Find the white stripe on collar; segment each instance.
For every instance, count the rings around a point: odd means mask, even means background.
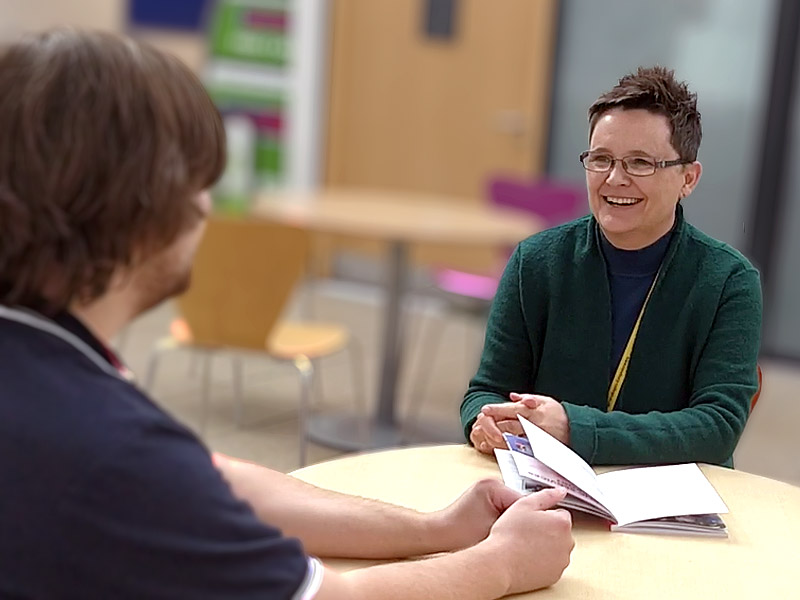
[[[83,354],[101,370],[115,377],[125,380],[121,373],[86,343],[74,334],[68,331],[53,321],[31,311],[0,306],[0,318],[16,322],[52,335],[69,344]]]

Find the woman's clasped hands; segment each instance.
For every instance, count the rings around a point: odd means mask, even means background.
[[[470,442],[481,452],[491,454],[495,448],[507,448],[502,433],[517,435],[525,434],[517,417],[519,414],[563,443],[569,445],[569,421],[566,413],[560,402],[549,396],[530,394],[510,393],[510,402],[483,405],[470,434]]]

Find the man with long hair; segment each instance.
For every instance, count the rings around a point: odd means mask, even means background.
[[[0,595],[4,598],[183,598],[200,599],[491,598],[554,584],[568,564],[572,543],[569,514],[552,508],[564,495],[554,489],[524,498],[496,481],[479,481],[447,509],[427,514],[325,491],[259,466],[221,458],[215,462],[200,440],[141,392],[108,343],[132,318],[187,288],[194,254],[212,204],[207,190],[220,175],[225,161],[224,134],[219,114],[198,80],[184,65],[146,45],[108,34],[58,30],[25,38],[0,54]],[[368,568],[342,574],[326,569],[313,555],[387,559],[441,552],[449,553],[427,560]]]

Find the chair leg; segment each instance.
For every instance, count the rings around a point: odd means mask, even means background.
[[[312,360],[313,374],[314,374],[313,381],[313,388],[312,390],[313,396],[318,402],[322,402],[325,398],[323,382],[322,371],[319,367],[320,361],[318,360]]]
[[[201,436],[205,437],[209,406],[212,371],[212,353],[206,350],[202,352],[202,387],[201,396],[202,400],[200,426]]]
[[[417,346],[421,348],[418,368],[412,371],[412,380],[406,422],[406,427],[413,427],[418,421],[423,398],[431,375],[433,371],[432,366],[443,338],[446,322],[443,317],[435,319],[435,323],[428,322],[428,327],[421,327]]]
[[[151,392],[153,388],[154,383],[161,357],[163,353],[170,349],[161,343],[157,343],[153,349],[148,359],[145,375],[142,381],[142,387],[144,391]]]
[[[236,427],[240,428],[242,424],[243,412],[243,380],[244,378],[242,357],[236,354],[232,354],[233,388],[235,408],[235,412],[234,416]]]
[[[490,306],[488,303],[486,306],[479,308],[476,315],[467,322],[465,345],[465,365],[467,372],[465,382],[470,381],[475,374],[482,358]],[[477,337],[477,343],[475,343],[470,330],[476,321],[479,329]]]
[[[292,363],[299,373],[301,386],[301,395],[299,411],[299,457],[300,467],[305,466],[307,462],[308,440],[308,420],[310,415],[311,397],[314,381],[314,368],[312,362],[305,356],[299,356]]]
[[[124,351],[127,345],[130,333],[130,327],[128,326],[123,329],[118,335],[116,341],[114,345],[116,353],[120,355],[124,354]]]
[[[303,283],[303,288],[301,294],[300,309],[302,317],[307,320],[314,320],[316,313],[315,298],[317,283],[315,270],[314,259],[310,258],[309,265]]]
[[[480,365],[483,354],[485,339],[486,323],[485,319],[482,323],[482,328],[478,335],[477,343],[469,343],[466,363],[467,371],[467,375],[465,381],[465,389],[469,382],[475,375]]]
[[[363,354],[361,346],[357,339],[351,338],[347,347],[348,357],[350,363],[352,382],[352,390],[356,413],[359,417],[358,421],[359,425],[359,434],[363,440],[366,438],[368,417],[365,393],[363,379]]]
[[[197,375],[198,363],[199,357],[194,353],[190,353],[189,359],[188,372],[190,377],[194,377]]]

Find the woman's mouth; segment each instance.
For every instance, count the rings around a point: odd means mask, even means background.
[[[603,196],[603,199],[609,204],[613,206],[632,206],[637,204],[644,200],[641,198],[622,197],[608,196]]]

